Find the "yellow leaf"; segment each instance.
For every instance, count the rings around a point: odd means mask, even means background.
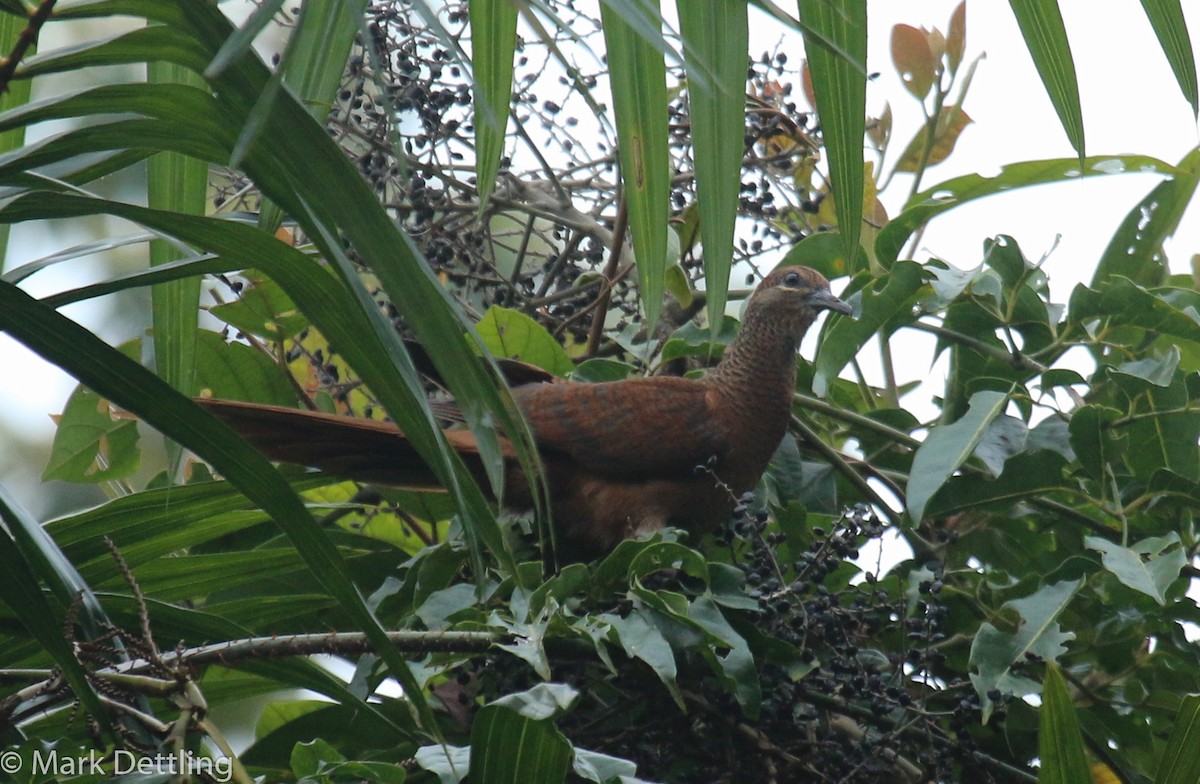
[[[925,164],[926,169],[944,161],[952,152],[959,136],[966,127],[973,122],[967,113],[957,106],[950,105],[945,107],[939,117],[936,125],[934,143]],[[910,143],[897,164],[897,172],[916,172],[921,165],[921,158],[925,149],[928,129],[922,128]]]

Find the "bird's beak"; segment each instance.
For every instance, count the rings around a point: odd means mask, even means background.
[[[849,316],[853,316],[853,310],[849,304],[835,296],[827,289],[814,291],[807,299],[806,304],[816,309],[826,309]]]

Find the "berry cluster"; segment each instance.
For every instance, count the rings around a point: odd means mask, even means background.
[[[749,627],[739,630],[752,644],[761,699],[756,716],[746,714],[731,682],[718,676],[700,648],[673,646],[678,670],[676,681],[686,710],[674,709],[657,673],[640,661],[617,660],[615,674],[589,656],[553,661],[554,680],[573,684],[582,694],[578,703],[557,725],[575,745],[635,761],[642,780],[674,783],[727,781],[734,770],[739,782],[958,782],[969,776],[982,782],[1005,780],[983,741],[1003,737],[1003,710],[993,714],[987,727],[981,726],[980,702],[968,682],[947,682],[941,627],[948,610],[943,598],[946,576],[935,562],[880,577],[855,565],[865,544],[884,535],[886,527],[867,507],[851,508],[829,525],[805,527],[800,541],[748,495],[737,504],[728,528],[719,534],[709,561],[725,559],[744,574],[743,591],[758,604],[757,612],[728,613]],[[485,699],[531,687],[538,679],[524,663],[504,654],[490,654],[478,671]],[[684,574],[666,569],[640,581],[641,589],[698,598],[704,590]],[[619,592],[575,606],[575,614],[641,612]]]

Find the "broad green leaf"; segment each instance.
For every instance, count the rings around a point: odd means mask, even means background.
[[[837,212],[837,220],[846,256],[852,258],[857,254],[862,227],[864,187],[864,143],[866,108],[867,5],[857,0],[798,0],[800,20],[806,26],[804,34],[808,64],[821,125]]]
[[[560,606],[568,601],[579,591],[590,585],[590,571],[583,563],[574,563],[565,566],[556,574],[549,578],[529,596],[529,608],[531,615],[544,611],[552,602]]]
[[[1014,665],[1023,664],[1032,655],[1052,664],[1067,650],[1064,643],[1075,638],[1074,633],[1063,630],[1056,620],[1081,586],[1082,580],[1046,584],[1030,596],[1004,603],[1000,614],[1005,617],[1002,630],[991,622],[983,622],[972,642],[969,663],[971,680],[982,703],[984,722],[990,717],[994,704],[988,694],[998,688],[1002,693],[1017,696],[1039,692],[1038,685],[1030,679],[1013,671]]]
[[[1107,319],[1111,324],[1123,327],[1131,326],[1193,342],[1200,342],[1200,314],[1193,301],[1196,295],[1194,291],[1172,289],[1166,287],[1148,290],[1123,277],[1114,277],[1107,284],[1094,289],[1080,284],[1071,293],[1067,313],[1072,320],[1085,323],[1093,319]]]
[[[1070,490],[1074,488],[1074,482],[1064,477],[1063,469],[1067,466],[1066,460],[1060,453],[1047,450],[1040,450],[1014,456],[1006,461],[1004,472],[994,480],[975,473],[951,477],[928,502],[925,511],[926,517],[939,518],[970,510],[1006,509],[1021,500],[1058,490]]]
[[[1058,666],[1049,662],[1043,683],[1041,708],[1039,712],[1038,748],[1041,764],[1038,774],[1038,784],[1092,784],[1092,779],[1084,749],[1083,739],[1075,709]]]
[[[635,29],[633,21],[612,9],[608,3],[601,3],[601,9],[618,137],[618,151],[623,192],[637,265],[642,304],[646,319],[646,331],[653,332],[661,307],[665,284],[670,184],[670,169],[665,61],[654,41],[644,37],[642,28]],[[657,0],[637,0],[646,19],[658,19]]]
[[[1080,166],[1084,165],[1085,149],[1084,129],[1075,67],[1062,18],[1056,0],[1009,0],[1028,49],[1070,143],[1078,154]]]
[[[402,725],[411,730],[413,725],[410,713],[405,705],[396,701],[376,702],[369,711],[363,709],[357,697],[337,697],[343,704],[325,702],[314,705],[292,700],[272,701],[278,708],[269,715],[264,711],[261,727],[256,728],[257,740],[238,756],[247,767],[258,768],[274,767],[282,772],[268,777],[276,780],[292,778],[281,771],[290,767],[290,759],[297,743],[322,738],[335,742],[339,753],[350,757],[384,745],[397,753],[410,754],[415,750],[414,742],[396,733],[395,726]],[[207,696],[212,667],[201,684]],[[329,727],[338,727],[340,732],[330,734]]]
[[[963,175],[933,186],[911,197],[903,211],[885,226],[876,239],[875,248],[877,256],[885,268],[894,262],[912,234],[937,215],[972,200],[1021,187],[1075,179],[1083,173],[1093,176],[1128,173],[1143,173],[1154,172],[1170,175],[1177,173],[1175,167],[1153,157],[1129,155],[1125,156],[1095,156],[1084,160],[1082,167],[1076,158],[1014,163],[1004,166],[998,175],[990,177],[978,174]]]
[[[815,361],[812,387],[815,394],[824,397],[842,369],[870,339],[878,334],[888,335],[898,326],[895,321],[912,320],[912,305],[924,282],[922,267],[914,262],[896,263],[887,274],[877,281],[862,277],[866,284],[856,305],[857,317],[832,319],[826,322],[818,354]]]
[[[1134,420],[1125,424],[1132,442],[1138,447],[1128,451],[1126,461],[1137,477],[1148,478],[1162,467],[1184,476],[1200,476],[1200,411],[1194,410],[1186,379],[1177,371],[1175,378],[1169,386],[1163,387],[1145,384],[1137,378],[1137,393],[1130,411]],[[1120,385],[1123,377],[1114,375],[1114,380]]]
[[[725,315],[721,320],[719,328],[714,331],[706,328],[701,328],[690,322],[677,329],[665,343],[661,353],[661,360],[665,362],[684,357],[694,356],[699,357],[719,357],[721,353],[732,341],[736,335],[738,327],[737,320]]]
[[[56,432],[49,462],[42,476],[43,481],[59,480],[93,483],[125,478],[137,470],[140,460],[136,422],[127,418],[114,418],[106,399],[85,387],[81,386],[76,388],[67,402]]]
[[[1119,460],[1129,446],[1128,433],[1111,425],[1121,417],[1121,412],[1115,409],[1098,405],[1085,405],[1077,408],[1073,411],[1069,425],[1070,443],[1083,468],[1097,482],[1108,482],[1109,472],[1117,469]]]
[[[271,356],[259,349],[239,342],[227,342],[218,334],[203,329],[198,335],[195,375],[197,389],[210,390],[213,397],[278,405],[294,405],[298,397],[292,381]]]
[[[612,626],[625,653],[631,658],[640,659],[650,667],[666,687],[680,709],[684,709],[683,699],[676,681],[677,670],[673,652],[670,645],[659,630],[646,621],[642,614],[635,612],[623,618],[612,614],[605,614],[598,617]]]
[[[716,657],[720,672],[730,685],[739,705],[749,719],[754,720],[759,716],[763,696],[754,658],[745,639],[735,631],[719,608],[713,597],[701,596],[693,601],[689,609],[689,618],[718,640],[721,648],[728,648],[728,652]]]
[[[1190,784],[1200,780],[1200,696],[1189,695],[1184,697],[1181,705],[1174,718],[1174,724],[1165,750],[1162,754],[1154,780],[1155,784]]]
[[[525,691],[509,694],[499,698],[489,704],[507,708],[526,718],[538,721],[542,721],[558,717],[570,709],[580,696],[579,692],[567,684],[555,683],[541,683]]]
[[[344,761],[345,757],[322,739],[314,739],[313,741],[295,744],[290,761],[293,772],[300,778],[314,776],[318,771],[323,763]]]
[[[1117,380],[1119,376],[1129,377],[1156,387],[1169,387],[1174,379],[1176,370],[1180,364],[1181,355],[1178,346],[1171,346],[1164,356],[1153,356],[1142,359],[1124,363],[1108,370],[1109,376]]]
[[[865,253],[861,247],[853,259],[847,259],[840,237],[834,232],[818,232],[807,236],[788,250],[780,266],[802,265],[812,267],[830,280],[847,275],[854,275],[867,269],[868,263]]]
[[[477,598],[473,586],[468,583],[457,583],[433,592],[414,611],[428,629],[435,631],[450,628],[450,617],[475,605]]]
[[[273,701],[265,707],[255,723],[254,732],[256,739],[260,739],[275,731],[294,719],[330,706],[328,702],[317,700],[281,700]],[[294,747],[291,758],[293,771],[300,775],[304,775],[295,763],[296,747],[309,745],[309,743],[300,743]],[[301,752],[306,760],[309,756],[308,751]],[[307,763],[302,763],[301,768],[305,767]]]
[[[842,510],[837,501],[837,478],[831,465],[824,462],[803,460],[795,438],[789,436],[784,438],[770,461],[770,469],[767,475],[769,504],[783,506],[792,501],[799,502],[805,510],[820,513],[837,514]],[[782,526],[786,516],[779,519]],[[785,532],[789,530],[789,526],[784,526]]]
[[[1096,288],[1107,279],[1119,275],[1130,279],[1136,284],[1149,287],[1163,285],[1170,274],[1162,243],[1174,234],[1200,183],[1200,148],[1195,148],[1180,161],[1174,177],[1159,184],[1127,214],[1118,227],[1103,254],[1092,278],[1091,287]]]
[[[1043,348],[1051,339],[1052,326],[1048,305],[1041,295],[1049,285],[1045,273],[1025,257],[1016,241],[1008,235],[1001,235],[984,241],[984,264],[999,275],[1001,289],[997,294],[997,303],[1000,307],[1002,323],[1015,327],[1025,338],[1024,353],[1031,353]],[[972,284],[978,287],[990,285],[986,274],[980,274]]]
[[[466,775],[470,764],[471,748],[443,744],[424,746],[420,747],[414,755],[415,762],[423,769],[434,773],[438,778],[439,784],[456,784],[462,781]]]
[[[295,745],[289,760],[291,770],[299,784],[324,784],[328,782],[352,780],[364,784],[400,784],[408,779],[404,768],[394,764],[349,760],[326,741],[318,738],[309,742],[300,742]]]
[[[1160,495],[1161,501],[1169,501],[1187,508],[1200,506],[1200,482],[1195,478],[1184,476],[1164,468],[1156,471],[1152,476],[1148,488],[1152,492]]]
[[[258,336],[274,343],[298,336],[301,331],[311,325],[278,283],[268,280],[257,280],[255,275],[250,273],[253,284],[244,288],[238,299],[209,308],[210,314],[249,335]]]
[[[477,188],[481,207],[486,204],[494,188],[503,152],[512,92],[513,62],[517,36],[517,4],[511,0],[471,0],[468,4],[471,26],[472,73],[475,87],[472,92],[475,103],[476,163]]]
[[[1181,576],[1180,572],[1187,565],[1187,556],[1181,547],[1178,533],[1172,532],[1168,535],[1142,540],[1126,548],[1098,537],[1085,537],[1084,544],[1090,549],[1100,552],[1103,566],[1125,585],[1152,598],[1161,606],[1166,605],[1166,592]]]
[[[993,476],[998,476],[1002,473],[1007,460],[1025,449],[1028,429],[1022,420],[1001,414],[992,423],[972,454],[981,461]]]
[[[742,571],[728,564],[710,562],[708,566],[710,574],[710,583],[709,587],[712,601],[721,606],[736,610],[744,610],[757,611],[759,606],[756,600],[747,594],[744,588],[745,576]]]
[[[576,774],[583,778],[596,784],[607,784],[613,780],[628,781],[633,782],[637,768],[635,764],[627,760],[576,747],[573,769]]]
[[[627,576],[631,579],[639,582],[647,576],[666,570],[676,570],[707,583],[708,578],[707,563],[700,553],[678,542],[664,541],[649,543],[639,551],[629,564]]]
[[[692,290],[690,282],[687,275],[677,262],[668,266],[665,278],[665,284],[668,294],[683,308],[687,308],[695,301],[695,295]],[[693,221],[697,220],[698,211],[694,205],[686,211],[692,215]],[[678,241],[678,236],[673,240],[669,240],[669,245]],[[679,228],[673,219],[672,225],[673,229]]]
[[[605,358],[593,358],[579,364],[572,371],[570,376],[572,380],[595,383],[622,380],[631,376],[637,369],[628,363]]]
[[[627,589],[631,565],[642,551],[661,542],[661,537],[648,540],[642,541],[631,539],[623,540],[592,569],[594,591],[614,592]]]
[[[745,145],[745,60],[748,43],[747,5],[745,0],[715,0],[697,3],[690,0],[676,0],[680,29],[684,42],[684,60],[688,75],[688,101],[701,240],[703,245],[708,318],[715,331],[721,323],[724,311],[734,243],[734,231]]]
[[[549,611],[544,608],[541,614],[528,621],[510,618],[499,612],[492,612],[488,618],[488,622],[491,626],[501,629],[516,639],[513,644],[497,644],[497,648],[506,651],[527,662],[534,671],[545,680],[550,680],[550,664],[544,643],[551,616]]]
[[[1142,0],[1142,5],[1174,74],[1183,95],[1193,109],[1194,116],[1200,111],[1198,96],[1196,65],[1189,33],[1180,0]]]
[[[557,376],[563,377],[571,373],[575,366],[560,343],[539,323],[519,311],[492,305],[484,314],[476,328],[481,340],[495,356],[520,360],[537,366]]]
[[[300,779],[296,784],[324,784],[331,781],[352,781],[356,784],[402,784],[408,780],[407,770],[399,764],[392,763],[355,760],[346,761],[323,765],[317,777]]]
[[[969,400],[967,411],[957,422],[935,426],[915,454],[907,488],[907,510],[914,523],[923,519],[927,502],[955,471],[969,458],[988,430],[991,424],[1003,411],[1008,402],[1008,394],[985,390],[974,393]]]

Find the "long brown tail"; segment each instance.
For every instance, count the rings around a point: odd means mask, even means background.
[[[437,479],[402,431],[393,423],[294,409],[285,407],[215,399],[195,399],[197,403],[235,430],[272,460],[316,468],[344,478],[393,486],[428,489],[438,487]],[[472,470],[482,473],[475,440],[469,431],[450,430],[444,432],[452,447],[459,452]]]

